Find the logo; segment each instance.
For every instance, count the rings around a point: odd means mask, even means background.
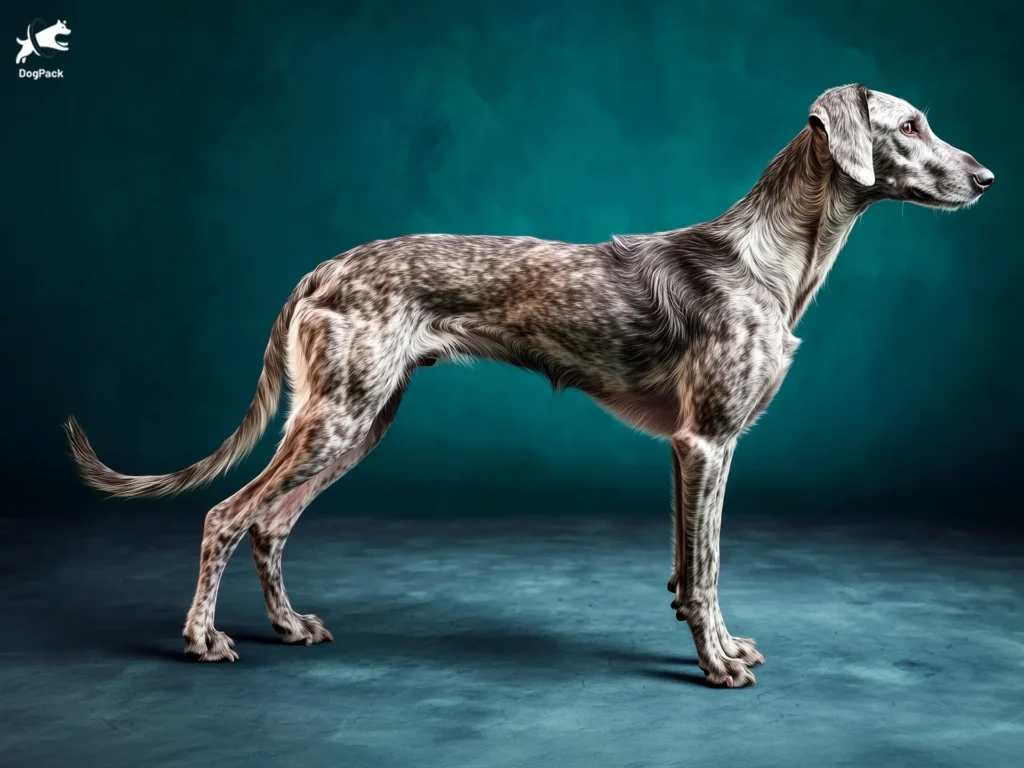
[[[59,20],[54,24],[47,27],[42,19],[36,19],[26,28],[26,39],[15,38],[21,48],[16,58],[16,64],[22,64],[33,55],[46,59],[52,59],[55,55],[55,51],[68,51],[68,44],[57,38],[69,35],[71,31],[64,21]],[[42,69],[32,70],[19,69],[19,77],[32,79],[49,78],[63,78],[63,71],[59,69],[55,70]]]

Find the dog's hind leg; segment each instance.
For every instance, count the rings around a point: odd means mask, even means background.
[[[276,631],[283,635],[285,643],[311,644],[334,639],[319,617],[312,614],[302,615],[293,610],[283,580],[282,557],[287,538],[302,512],[316,497],[350,470],[378,444],[394,419],[404,391],[404,387],[393,395],[388,403],[374,420],[369,432],[356,447],[340,457],[329,467],[283,497],[250,529],[249,534],[255,563],[265,598],[268,615]]]
[[[231,639],[214,628],[215,605],[223,570],[242,537],[290,493],[322,474],[329,478],[334,464],[365,441],[379,412],[408,379],[408,368],[401,344],[361,317],[358,322],[321,309],[297,311],[289,341],[289,364],[295,390],[295,408],[286,425],[284,438],[273,459],[260,475],[232,497],[212,509],[205,522],[197,590],[185,625],[186,651],[205,661],[236,660]],[[362,330],[359,339],[353,330],[359,326]]]

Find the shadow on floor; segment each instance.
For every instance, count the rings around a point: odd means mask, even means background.
[[[603,643],[591,637],[575,637],[524,627],[521,621],[493,619],[458,612],[460,607],[439,602],[400,612],[404,618],[395,623],[396,609],[368,612],[362,603],[339,604],[333,601],[329,606],[335,641],[322,649],[318,663],[340,665],[386,663],[499,671],[513,678],[569,678],[583,674],[632,674],[701,685],[707,684],[694,656],[650,653]],[[58,640],[50,650],[72,646],[82,653],[129,660],[190,663],[182,650],[181,624],[167,618],[182,611],[167,607],[163,612],[106,614],[102,609],[84,614],[65,611],[52,631]],[[238,627],[225,623],[219,627],[233,638],[247,666],[272,666],[291,660],[308,649],[287,647],[267,622],[265,632],[248,623]],[[667,671],[663,667],[693,666],[693,672]],[[126,642],[126,638],[158,638],[152,642],[140,640]],[[36,651],[45,651],[47,644],[33,645]]]

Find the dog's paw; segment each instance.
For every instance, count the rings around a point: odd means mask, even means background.
[[[235,662],[239,657],[234,648],[234,641],[226,634],[211,627],[207,629],[193,632],[186,631],[185,635],[186,641],[185,653],[203,662],[213,662],[222,661]]]
[[[707,680],[710,685],[720,687],[736,688],[756,684],[756,680],[753,674],[744,662],[736,659],[717,656],[699,660],[699,666],[705,674]]]
[[[312,614],[306,615],[295,614],[287,619],[285,624],[274,622],[273,626],[276,631],[284,636],[283,641],[287,644],[310,645],[323,642],[333,642],[333,636],[318,616]]]

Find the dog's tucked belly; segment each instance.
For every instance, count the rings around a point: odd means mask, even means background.
[[[666,437],[673,435],[678,430],[679,406],[677,399],[671,396],[594,395],[596,402],[626,424],[649,434]]]

